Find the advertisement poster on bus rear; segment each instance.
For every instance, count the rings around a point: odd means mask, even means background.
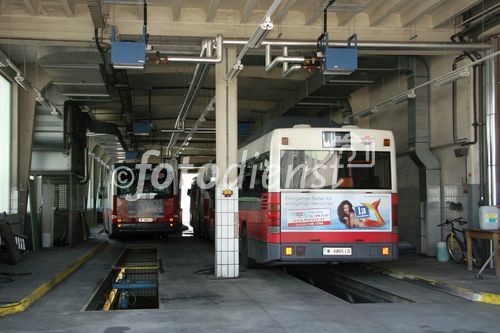
[[[282,193],[281,196],[281,209],[282,231],[390,231],[392,223],[391,204],[391,194],[357,193],[346,194],[344,193]]]

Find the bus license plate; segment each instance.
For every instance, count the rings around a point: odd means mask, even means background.
[[[139,218],[138,221],[141,222],[153,222],[153,218]]]
[[[323,250],[323,255],[326,256],[348,256],[352,255],[352,248],[348,247],[324,247]]]

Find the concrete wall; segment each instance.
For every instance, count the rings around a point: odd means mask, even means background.
[[[476,145],[471,147],[468,158],[468,176],[466,176],[465,158],[455,158],[454,149],[460,146],[453,143],[452,130],[452,100],[451,85],[440,87],[432,85],[430,89],[430,141],[431,149],[438,159],[441,166],[442,188],[442,218],[461,216],[468,220],[468,191],[478,183],[478,157]],[[400,218],[399,223],[401,240],[411,243],[420,249],[420,214],[418,168],[410,158],[408,152],[408,124],[407,103],[396,104],[388,103],[381,106],[376,114],[366,118],[358,118],[359,127],[393,130],[395,136],[397,156],[398,188],[400,203],[399,212]],[[381,78],[374,83],[355,92],[351,96],[351,103],[354,114],[362,111],[374,104],[408,89],[407,84],[407,76],[402,73],[392,73]],[[457,88],[458,137],[473,137],[472,133],[472,76],[459,81]],[[430,78],[449,72],[455,56],[431,56],[423,58],[429,70]],[[449,211],[446,205],[446,201],[461,202],[464,208],[463,212],[458,213]]]

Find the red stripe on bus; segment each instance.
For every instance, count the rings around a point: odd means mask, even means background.
[[[346,242],[393,242],[393,234],[390,232],[281,232],[281,241],[284,243],[303,243],[326,242],[337,242],[341,243]]]

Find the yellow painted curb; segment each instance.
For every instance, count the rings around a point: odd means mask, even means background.
[[[491,293],[476,292],[469,289],[452,285],[447,283],[421,276],[406,273],[391,269],[384,268],[371,264],[363,264],[362,267],[368,270],[395,278],[401,280],[406,280],[419,282],[440,290],[449,294],[472,301],[496,305],[500,305],[500,295]]]
[[[485,293],[480,293],[479,296],[480,296],[478,300],[476,301],[480,302],[490,304],[500,305],[500,296],[499,294]]]
[[[85,264],[89,260],[101,250],[104,246],[108,244],[106,241],[102,241],[97,246],[70,265],[63,271],[58,273],[56,276],[47,282],[41,285],[34,290],[27,296],[18,302],[0,306],[0,317],[24,311],[31,305],[41,298],[60,283]]]

